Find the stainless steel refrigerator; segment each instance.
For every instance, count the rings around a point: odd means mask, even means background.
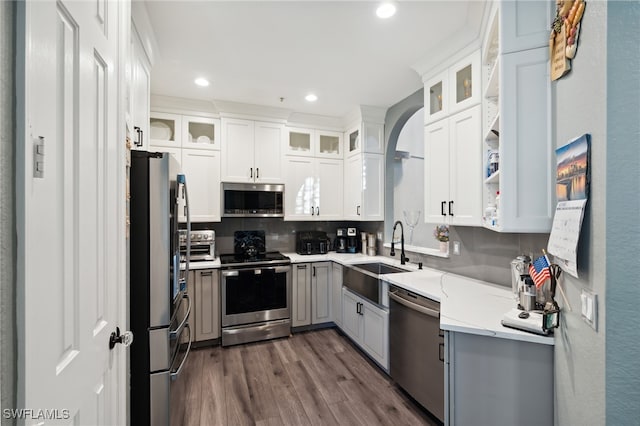
[[[187,220],[186,226],[189,231],[188,195],[185,176],[178,173],[178,163],[170,154],[139,151],[132,151],[130,179],[130,323],[134,338],[130,351],[131,390],[130,395],[131,425],[169,426],[172,399],[171,392],[179,387],[179,374],[187,358],[191,344],[191,330],[189,324],[191,302],[187,293],[188,263],[189,255],[185,267],[180,268],[178,206],[184,203]]]

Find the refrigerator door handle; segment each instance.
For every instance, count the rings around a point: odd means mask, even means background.
[[[186,291],[187,291],[188,285],[188,279],[190,268],[190,260],[191,242],[190,237],[191,229],[190,210],[188,192],[186,177],[184,174],[177,174],[177,180],[178,184],[182,185],[183,197],[185,200],[185,213],[187,229],[186,248],[185,270],[184,273],[184,289],[180,289]]]
[[[186,324],[185,329],[187,329],[189,334],[188,342],[188,346],[185,354],[179,366],[176,370],[172,370],[170,374],[171,381],[173,381],[177,379],[183,367],[190,352],[192,343],[191,334],[191,332],[189,324]],[[177,354],[176,352],[176,356],[177,358]]]
[[[183,319],[176,329],[169,332],[169,335],[170,339],[176,339],[181,333],[183,328],[189,325],[187,323],[190,313],[192,306],[191,300],[188,294],[184,292],[183,297],[185,300],[186,298],[188,303],[187,307],[187,311]]]

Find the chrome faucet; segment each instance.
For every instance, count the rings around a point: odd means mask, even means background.
[[[397,225],[400,225],[401,231],[401,248],[400,261],[401,265],[403,265],[410,260],[405,256],[404,245],[404,235],[403,226],[402,222],[398,220],[394,224],[392,232],[391,250],[390,253],[391,256],[395,256],[394,242],[394,238],[395,232]]]

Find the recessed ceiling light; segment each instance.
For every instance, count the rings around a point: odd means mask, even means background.
[[[309,102],[313,102],[317,101],[318,97],[314,94],[313,95],[312,93],[305,96],[305,100],[307,100]]]
[[[198,78],[194,80],[195,84],[202,87],[206,87],[210,84],[208,80],[204,78]]]
[[[384,19],[388,18],[392,16],[396,13],[396,7],[393,3],[388,2],[384,3],[383,3],[377,8],[376,13],[378,17]]]

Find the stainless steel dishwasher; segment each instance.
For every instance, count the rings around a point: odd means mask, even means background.
[[[444,338],[439,326],[440,303],[391,285],[389,292],[389,334],[390,374],[396,383],[441,421],[444,421]]]

